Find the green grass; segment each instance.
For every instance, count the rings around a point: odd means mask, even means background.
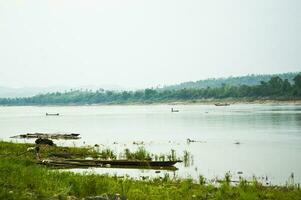
[[[287,199],[296,200],[301,199],[301,190],[294,187],[265,187],[255,181],[251,183],[242,180],[238,186],[233,186],[225,179],[219,186],[215,186],[205,183],[205,178],[201,176],[198,184],[189,179],[185,180],[175,180],[166,175],[163,179],[139,180],[134,180],[127,177],[121,178],[106,175],[88,174],[78,174],[70,172],[62,172],[54,170],[35,164],[35,157],[34,153],[29,153],[21,155],[18,153],[25,152],[30,145],[28,144],[19,144],[4,142],[0,142],[0,199],[67,199],[71,196],[81,199],[85,197],[106,194],[118,194],[129,199],[155,199],[173,199],[177,200],[188,199],[219,199],[224,200],[241,199],[248,200],[255,199],[278,200]],[[79,153],[89,153],[90,150],[78,148],[71,148],[72,151]]]
[[[125,158],[129,160],[152,160],[150,153],[146,151],[144,147],[138,147],[138,150],[134,152],[131,152],[129,149],[125,149],[124,154],[125,154]]]

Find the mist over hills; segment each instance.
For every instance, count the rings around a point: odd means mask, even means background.
[[[220,87],[224,85],[233,86],[238,86],[243,85],[252,86],[260,84],[261,81],[266,81],[270,80],[273,76],[279,76],[282,80],[288,79],[288,81],[292,83],[293,82],[293,78],[300,72],[287,72],[289,73],[273,74],[262,74],[256,75],[254,74],[242,76],[236,76],[217,78],[211,78],[203,80],[195,81],[184,82],[179,84],[172,85],[163,87],[162,89],[165,90],[178,90],[186,88],[187,89],[196,89],[205,88],[209,87],[214,88]]]
[[[0,98],[8,98],[25,97],[29,97],[41,94],[56,92],[63,92],[73,90],[81,90],[79,89],[86,90],[90,90],[94,91],[99,89],[101,88],[105,90],[111,90],[118,91],[123,90],[125,89],[120,86],[116,85],[102,85],[98,86],[92,85],[84,85],[86,86],[73,87],[63,86],[43,87],[24,87],[20,88],[2,87],[0,85]]]

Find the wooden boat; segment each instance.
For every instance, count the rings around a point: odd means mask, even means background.
[[[67,159],[64,161],[76,162],[87,163],[91,163],[107,165],[107,164],[111,165],[115,165],[136,166],[172,166],[176,164],[178,162],[183,162],[181,161],[159,161],[141,160],[93,160],[75,159]]]
[[[46,113],[46,116],[59,116],[59,113]]]
[[[22,134],[15,136],[10,137],[13,138],[25,138],[29,139],[34,138],[53,139],[80,139],[79,134],[73,133],[68,134],[66,133],[34,133],[28,133],[26,134]]]
[[[169,168],[172,167],[173,169],[175,164],[183,161],[159,161],[137,160],[96,160],[74,159],[64,159],[62,160],[47,160],[39,161],[38,164],[41,164],[49,166],[60,167],[65,168],[65,167],[69,168],[94,167],[108,167],[127,168],[156,168],[154,169],[163,168]]]
[[[230,104],[228,103],[216,103],[215,106],[230,106]]]

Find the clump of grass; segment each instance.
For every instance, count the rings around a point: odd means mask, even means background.
[[[139,147],[137,151],[133,152],[132,153],[129,149],[125,149],[124,154],[126,159],[131,160],[152,160],[152,159],[149,152],[148,153],[144,147]]]
[[[191,153],[185,150],[184,153],[183,159],[184,165],[185,167],[189,167],[192,163],[193,161]]]
[[[202,185],[206,184],[206,178],[204,176],[200,175],[199,176],[199,184]]]
[[[167,159],[170,161],[174,161],[178,160],[176,156],[176,151],[173,149],[171,149],[171,152],[168,156],[167,154]]]
[[[230,172],[228,172],[225,174],[224,181],[225,183],[229,185],[231,181],[231,176]]]
[[[46,158],[47,156],[48,155],[60,153],[63,153],[70,154],[70,156],[78,158],[82,158],[89,157],[96,158],[101,157],[101,153],[99,153],[96,149],[89,147],[80,147],[82,148],[76,147],[60,147],[54,146],[56,147],[46,147],[42,148],[40,152],[43,156],[44,154]]]
[[[165,161],[165,155],[164,154],[160,154],[159,157],[159,161]]]
[[[100,153],[99,157],[103,159],[116,159],[117,157],[113,150],[109,149],[103,149]]]
[[[160,154],[158,155],[156,154],[151,157],[153,157],[155,161],[166,161],[164,160],[173,161],[177,161],[182,159],[177,158],[177,155],[175,150],[173,149],[172,148],[170,154]]]

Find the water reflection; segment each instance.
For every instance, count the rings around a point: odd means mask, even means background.
[[[183,160],[185,168],[186,167],[194,166],[193,165],[193,157],[190,152],[189,152],[185,150],[184,153]]]

